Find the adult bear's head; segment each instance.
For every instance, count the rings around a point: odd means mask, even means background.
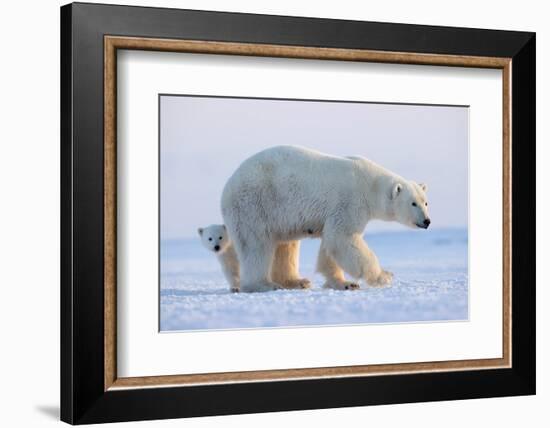
[[[426,193],[428,187],[424,184],[420,184],[410,181],[403,181],[393,183],[390,196],[391,200],[392,212],[395,220],[409,227],[427,229],[431,222],[428,211],[428,205]]]

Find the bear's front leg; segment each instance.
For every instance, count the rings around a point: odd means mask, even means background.
[[[321,243],[321,245],[318,256],[317,265],[317,272],[321,273],[325,278],[326,281],[323,287],[328,289],[345,290],[355,290],[360,288],[359,284],[356,282],[347,281],[344,276],[344,272],[336,263],[333,258],[328,255],[327,251]]]
[[[240,286],[240,271],[238,258],[235,250],[233,244],[229,244],[228,248],[221,254],[217,256],[219,260],[222,268],[223,273],[226,279],[230,286],[230,291],[236,293],[234,292],[239,292]]]
[[[367,245],[360,234],[341,234],[335,233],[324,238],[325,243],[325,247],[328,253],[343,270],[353,277],[365,279],[368,284],[372,286],[383,286],[391,283],[394,275],[389,272],[385,271],[381,268],[377,257]]]

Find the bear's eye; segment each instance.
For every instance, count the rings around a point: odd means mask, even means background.
[[[212,238],[210,236],[209,241],[212,241]]]
[[[428,203],[426,201],[425,206],[428,206]]]
[[[219,239],[220,240],[224,239],[220,236]]]
[[[412,206],[416,207],[417,206],[416,202],[412,202]]]

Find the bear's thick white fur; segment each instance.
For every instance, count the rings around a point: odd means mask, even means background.
[[[240,289],[245,292],[271,290],[282,287],[301,288],[310,281],[300,277],[298,269],[299,239],[306,237],[322,237],[317,269],[326,277],[326,287],[340,289],[357,289],[357,284],[345,280],[344,271],[356,279],[363,279],[370,285],[383,285],[391,282],[392,275],[382,269],[375,254],[369,249],[362,236],[367,223],[374,219],[399,222],[408,226],[426,228],[429,224],[425,186],[407,180],[366,159],[358,157],[342,158],[295,146],[277,146],[260,152],[244,161],[229,179],[223,190],[221,205],[223,218],[240,262]]]
[[[211,225],[206,227],[197,229],[202,243],[205,248],[215,253],[222,268],[223,273],[230,286],[230,291],[234,292],[238,292],[240,279],[239,272],[239,264],[237,256],[226,229],[225,225]]]

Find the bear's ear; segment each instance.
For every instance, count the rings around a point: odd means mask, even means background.
[[[428,186],[424,183],[418,183],[418,186],[425,192],[427,192]]]
[[[226,230],[226,226],[224,223],[222,226],[224,230]]]
[[[402,189],[402,185],[399,183],[398,183],[393,186],[392,192],[391,196],[393,200],[394,199],[401,193]]]
[[[203,228],[198,228],[198,233],[201,237],[203,233]]]

